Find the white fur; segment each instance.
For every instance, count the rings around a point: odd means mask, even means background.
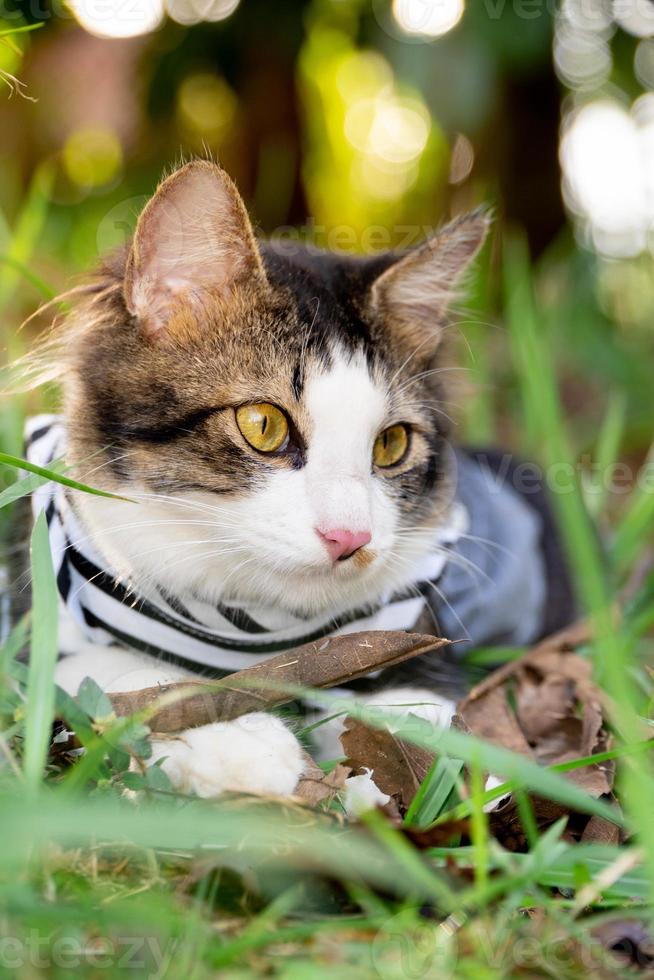
[[[450,725],[456,709],[455,703],[432,690],[417,687],[408,686],[402,687],[390,688],[376,692],[364,699],[367,706],[387,708],[394,716],[404,719],[412,715],[424,720],[436,727],[446,728]],[[388,727],[392,730],[392,721]]]
[[[303,760],[299,743],[278,717],[262,712],[248,714],[231,722],[215,723],[185,731],[175,740],[153,740],[153,763],[164,756],[163,767],[177,790],[203,797],[215,797],[226,791],[283,796],[292,794],[303,769]]]
[[[335,616],[352,607],[369,605],[415,582],[416,567],[432,547],[434,530],[398,537],[399,510],[383,479],[372,473],[372,447],[379,432],[394,422],[384,389],[371,375],[364,359],[335,351],[330,370],[312,369],[307,376],[304,396],[310,424],[306,465],[297,470],[279,469],[253,494],[220,496],[193,492],[175,500],[143,494],[131,484],[118,489],[137,504],[81,495],[78,503],[94,543],[120,574],[136,582],[144,596],[153,580],[192,606],[192,592],[211,602],[223,599],[260,603],[278,609],[311,615],[330,610]],[[184,732],[179,739],[153,743],[155,757],[168,756],[164,766],[176,788],[210,796],[228,790],[281,794],[292,792],[303,766],[296,738],[274,717],[257,714],[232,722]],[[78,652],[59,664],[57,681],[73,694],[87,674],[109,691],[129,690],[186,677],[185,673],[144,655],[111,649],[97,649],[77,640],[67,647]],[[315,529],[345,528],[370,531],[373,560],[363,569],[354,561],[333,564]],[[434,702],[434,694],[422,692],[414,700]],[[444,709],[432,706],[427,716],[436,720]],[[415,692],[402,692],[405,701]]]
[[[146,594],[148,582],[155,580],[181,599],[193,593],[213,603],[221,599],[255,603],[310,616],[329,611],[336,615],[355,606],[367,606],[414,583],[418,566],[433,546],[434,528],[399,537],[399,509],[383,479],[371,471],[372,444],[381,430],[393,422],[384,390],[371,376],[363,357],[351,358],[336,350],[332,369],[308,373],[304,395],[310,421],[307,464],[296,470],[280,469],[271,475],[264,486],[249,494],[217,496],[209,493],[188,493],[175,500],[149,495],[130,484],[118,491],[141,502],[130,503],[89,496],[80,497],[79,506],[95,543],[120,574],[137,582],[140,591]],[[372,538],[367,550],[375,557],[365,569],[353,561],[333,564],[315,529],[343,528],[371,531]]]
[[[344,806],[349,817],[357,817],[379,806],[383,806],[390,801],[390,796],[382,792],[374,781],[374,774],[372,770],[366,769],[363,774],[350,777],[346,780]]]

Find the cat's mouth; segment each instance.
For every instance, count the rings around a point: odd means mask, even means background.
[[[340,579],[353,578],[368,569],[377,562],[380,552],[371,548],[361,548],[350,555],[345,555],[328,564],[322,563],[312,563],[298,570],[301,575],[306,575],[312,578],[325,579],[325,578]]]

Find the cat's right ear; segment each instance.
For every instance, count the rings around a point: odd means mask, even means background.
[[[125,283],[125,299],[128,310],[137,318],[148,336],[154,339],[165,334],[167,324],[181,300],[193,304],[210,292],[228,298],[235,285],[245,280],[265,282],[265,275],[251,224],[242,200],[234,184],[224,171],[208,161],[194,161],[184,166],[164,180],[139,217],[126,268]]]
[[[370,293],[370,300],[374,312],[390,325],[411,349],[435,349],[440,341],[449,308],[455,300],[466,271],[482,246],[489,229],[490,217],[486,209],[479,209],[452,220],[434,236],[395,261],[374,281]]]

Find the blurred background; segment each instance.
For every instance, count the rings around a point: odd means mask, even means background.
[[[129,234],[136,216],[165,168],[194,154],[211,154],[234,176],[261,233],[298,234],[325,246],[360,252],[413,242],[453,214],[485,201],[496,209],[496,232],[482,259],[462,327],[476,392],[465,400],[461,432],[472,441],[504,441],[528,452],[538,449],[516,401],[518,385],[503,327],[507,304],[506,241],[520,242],[539,319],[556,357],[562,401],[580,460],[619,429],[623,459],[641,463],[651,442],[654,333],[654,4],[645,0],[274,0],[0,0],[0,307],[3,344],[9,358],[23,347],[35,325],[16,338],[16,327],[39,303],[64,289]],[[15,450],[20,440],[18,421],[4,423],[6,444]]]

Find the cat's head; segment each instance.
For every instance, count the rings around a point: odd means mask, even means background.
[[[465,269],[484,239],[488,219],[480,212],[458,219],[411,253],[360,260],[256,241],[243,203],[229,178],[211,163],[195,161],[167,178],[141,214],[130,250],[104,280],[71,350],[66,412],[74,462],[86,464],[96,482],[139,502],[134,504],[85,497],[79,502],[97,545],[119,569],[177,593],[265,602],[308,614],[374,601],[388,589],[409,583],[448,508],[448,418],[438,354],[448,306]]]

